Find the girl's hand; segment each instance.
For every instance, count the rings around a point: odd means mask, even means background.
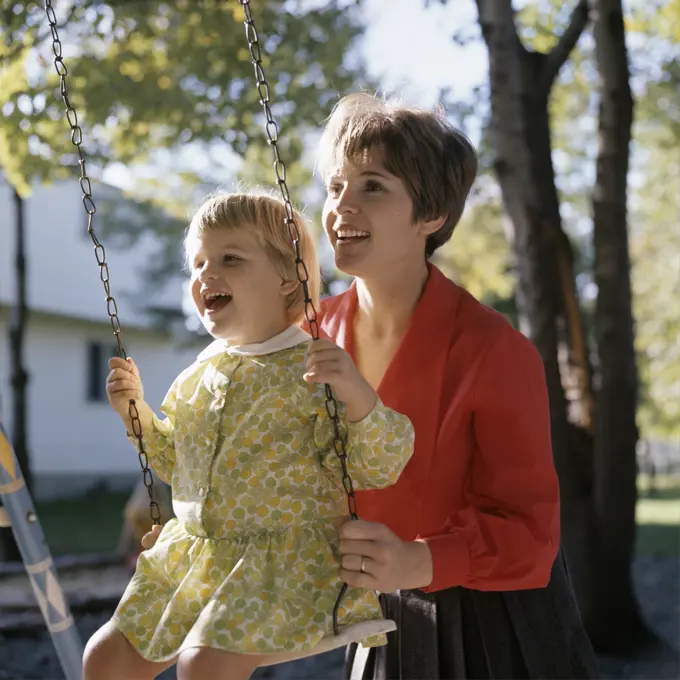
[[[134,362],[130,357],[126,360],[119,357],[114,357],[109,360],[110,373],[107,378],[106,387],[107,395],[112,406],[119,415],[125,424],[127,431],[131,433],[136,433],[136,429],[133,425],[130,416],[130,400],[134,400],[139,418],[142,433],[152,427],[152,409],[143,401],[144,391],[139,372]]]
[[[144,535],[141,540],[142,547],[146,550],[150,549],[154,546],[157,541],[162,529],[162,525],[153,525],[151,530]]]
[[[139,402],[143,402],[143,387],[138,369],[130,357],[126,360],[119,357],[114,357],[109,360],[110,373],[107,378],[106,385],[107,396],[112,407],[124,419],[128,416],[130,399]]]
[[[330,384],[336,397],[347,406],[347,417],[350,422],[358,422],[367,416],[373,409],[377,401],[377,394],[359,372],[348,353],[331,341],[324,339],[312,341],[308,350],[307,371],[303,378],[309,382]]]

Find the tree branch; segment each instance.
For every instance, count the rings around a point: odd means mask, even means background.
[[[539,79],[539,86],[545,93],[549,92],[561,68],[565,64],[589,22],[590,12],[589,0],[580,0],[578,4],[573,11],[568,25],[555,47],[547,54],[542,67]]]
[[[492,25],[497,28],[502,27],[504,33],[512,44],[519,54],[526,53],[527,51],[518,33],[515,18],[516,12],[513,8],[512,4],[512,0],[476,0],[476,4],[478,8],[478,22],[481,29],[484,40],[490,50],[489,42],[491,35],[490,31]]]

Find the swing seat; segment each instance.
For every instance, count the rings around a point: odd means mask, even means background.
[[[331,635],[323,638],[318,645],[311,649],[304,651],[283,652],[274,654],[268,654],[263,658],[267,659],[259,666],[270,666],[325,653],[340,648],[345,647],[351,643],[360,641],[373,636],[394,631],[398,628],[393,620],[386,619],[365,621],[339,628],[339,635]]]

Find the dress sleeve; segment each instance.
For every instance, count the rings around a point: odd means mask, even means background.
[[[347,455],[347,468],[356,490],[378,489],[390,486],[396,482],[412,455],[414,443],[414,432],[411,423],[407,417],[388,408],[378,400],[374,408],[365,418],[358,422],[349,422],[344,416],[344,405],[338,404],[339,409],[340,435],[344,442]],[[323,403],[317,411],[314,432],[314,440],[320,456],[321,465],[336,480],[341,480],[342,470],[341,463],[335,451],[333,423],[329,417]]]
[[[546,587],[559,546],[559,488],[551,451],[549,405],[543,365],[535,348],[523,335],[508,327],[493,344],[481,365],[475,383],[473,401],[473,433],[475,444],[465,495],[467,506],[449,516],[443,531],[437,535],[418,537],[429,545],[433,559],[433,581],[425,591],[435,591],[454,586],[480,590],[517,590]]]
[[[174,437],[177,393],[177,380],[166,395],[161,405],[160,411],[167,417],[161,420],[154,412],[152,419],[152,430],[142,432],[142,441],[152,469],[163,482],[170,484],[175,466],[176,454]],[[137,437],[128,432],[128,440],[138,449],[138,442]]]

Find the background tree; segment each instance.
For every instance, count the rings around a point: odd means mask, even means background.
[[[563,222],[554,153],[551,98],[557,78],[589,23],[589,5],[584,0],[569,7],[551,5],[548,25],[516,15],[510,0],[477,0],[480,29],[489,54],[490,136],[494,167],[510,223],[517,270],[517,303],[522,329],[531,337],[543,358],[550,396],[554,455],[561,483],[563,507],[563,535],[586,625],[599,651],[625,650],[645,637],[629,576],[634,535],[635,487],[635,398],[636,382],[628,275],[625,187],[632,106],[618,114],[610,106],[611,97],[622,96],[626,101],[627,71],[603,71],[615,58],[627,67],[621,6],[598,5],[596,64],[606,85],[598,94],[604,143],[598,152],[597,177],[597,200],[593,225],[597,231],[592,246],[598,265],[593,276],[602,289],[595,310],[596,341],[591,345],[576,277],[576,251]],[[610,326],[605,325],[605,313],[629,328],[612,356],[604,355],[611,347]],[[618,412],[610,376],[625,365],[625,407]],[[612,549],[603,565],[594,547],[598,536],[616,526],[618,531],[608,534],[607,545]],[[614,200],[611,191],[621,190],[623,177],[623,196],[615,200],[616,220],[606,219],[601,208],[604,200]],[[618,254],[613,273],[601,266],[611,249]],[[594,388],[593,366],[607,376]],[[590,91],[582,91],[585,106],[592,106]],[[612,434],[620,416],[628,425]],[[617,484],[623,484],[627,493],[614,494]],[[578,69],[570,72],[578,84]],[[535,2],[526,13],[537,12]],[[618,464],[614,478],[607,475]],[[528,40],[520,34],[531,30]],[[606,578],[608,588],[599,588]]]
[[[637,471],[636,450],[638,438],[636,419],[638,400],[638,378],[635,352],[628,238],[628,181],[634,105],[630,85],[630,74],[622,4],[621,0],[597,0],[595,6],[594,34],[596,63],[599,76],[598,146],[595,183],[592,194],[595,265],[594,278],[597,289],[595,324],[599,382],[596,394],[596,422],[594,442],[593,510],[594,516],[594,565],[588,601],[595,604],[586,611],[591,638],[600,649],[616,651],[621,643],[611,640],[612,611],[623,623],[616,632],[629,644],[645,640],[647,631],[640,618],[631,582],[631,568],[635,539],[635,512],[637,497]]]

